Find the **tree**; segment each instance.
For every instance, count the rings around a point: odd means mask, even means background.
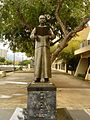
[[[12,61],[10,60],[5,59],[5,57],[0,57],[0,64],[12,65],[10,64],[12,64]]]
[[[83,30],[77,33],[77,36],[73,38],[73,39],[68,42],[68,46],[66,47],[61,51],[59,56],[58,59],[59,60],[63,59],[66,64],[66,72],[68,72],[68,70],[75,71],[77,66],[80,59],[80,55],[76,56],[74,55],[74,51],[80,48],[80,44],[86,39],[89,31],[89,28],[88,27]]]
[[[68,72],[68,70],[73,71],[75,71],[77,66],[80,59],[80,56],[76,56],[74,55],[74,51],[64,51],[64,50],[60,53],[60,57],[57,59],[63,59],[64,62],[65,60],[66,66],[66,72]]]
[[[0,57],[0,64],[4,64],[5,62],[5,58],[4,57]]]
[[[12,65],[14,63],[10,60],[5,60],[5,64],[8,65]]]
[[[81,0],[77,1],[66,0],[65,2],[62,0],[57,0],[57,7],[55,13],[56,18],[60,26],[62,31],[63,31],[63,40],[62,40],[57,48],[57,50],[53,53],[52,57],[52,61],[58,56],[58,52],[59,54],[62,50],[62,49],[66,47],[68,43],[77,33],[78,32],[84,29],[84,28],[86,24],[90,19],[90,13],[89,15],[90,7],[89,9],[90,3],[90,1],[89,0],[85,1]],[[63,14],[67,16],[66,17],[64,16],[62,19],[62,15],[64,12],[61,11],[64,9],[66,9],[66,11],[64,11],[67,13]],[[65,8],[69,8],[67,9]]]
[[[29,56],[34,54],[34,41],[30,40],[30,34],[33,28],[34,27],[38,25],[38,16],[41,14],[46,14],[48,23],[48,25],[54,29],[55,34],[59,36],[59,40],[51,44],[53,45],[58,42],[60,43],[58,45],[52,54],[52,63],[59,54],[60,56],[60,52],[67,46],[69,41],[80,31],[84,28],[86,24],[90,19],[90,0],[77,0],[79,1],[71,0],[28,0],[0,0],[2,4],[1,3],[0,10],[1,11],[0,14],[1,17],[0,22],[0,33],[3,40],[7,39],[10,43],[10,47],[13,51],[14,48],[22,52],[26,52]]]
[[[19,63],[21,65],[27,65],[31,63],[31,60],[24,60]]]

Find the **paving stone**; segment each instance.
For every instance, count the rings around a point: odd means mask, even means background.
[[[11,117],[14,111],[14,109],[0,109],[0,120],[10,120]]]
[[[90,120],[90,116],[83,110],[70,110],[68,111],[70,115],[72,118],[72,120]]]

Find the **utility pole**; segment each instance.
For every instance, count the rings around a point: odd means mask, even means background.
[[[13,54],[13,69],[15,72],[15,51]]]

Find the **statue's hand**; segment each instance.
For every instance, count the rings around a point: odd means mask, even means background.
[[[35,36],[34,39],[39,42],[40,41],[38,36]]]
[[[52,39],[52,36],[49,35],[48,38],[51,39]]]

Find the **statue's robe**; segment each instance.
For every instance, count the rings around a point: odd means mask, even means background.
[[[34,29],[32,32],[30,38],[31,36],[31,39],[35,37],[33,36],[37,36],[37,39],[35,39],[35,78],[51,78],[51,65],[50,50],[50,41],[49,37],[50,35],[52,39],[54,36],[53,32],[52,31],[52,30],[45,26],[43,27],[39,26],[35,28]]]

